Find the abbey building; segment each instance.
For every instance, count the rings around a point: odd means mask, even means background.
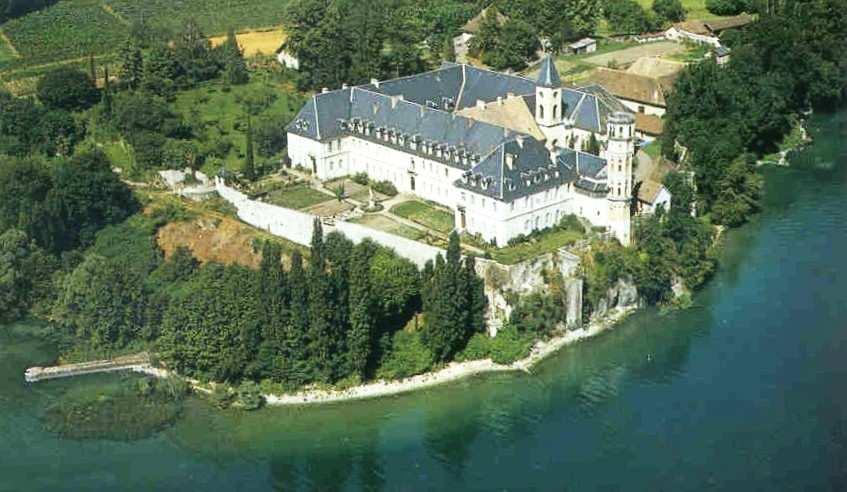
[[[322,181],[363,172],[375,180],[390,180],[399,190],[453,209],[456,229],[505,245],[511,238],[557,224],[565,214],[575,214],[606,229],[624,245],[630,244],[635,132],[633,116],[619,101],[598,85],[576,89],[564,88],[550,56],[544,59],[537,81],[458,64],[444,64],[441,68],[418,75],[319,93],[308,101],[288,127],[288,152],[293,164],[308,168]],[[599,155],[582,151],[592,146]]]

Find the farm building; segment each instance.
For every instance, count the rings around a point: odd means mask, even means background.
[[[581,54],[592,53],[596,51],[597,47],[597,42],[594,38],[586,37],[568,45],[571,52],[575,54]]]

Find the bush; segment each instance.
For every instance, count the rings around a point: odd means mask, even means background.
[[[260,386],[256,383],[252,381],[243,381],[236,391],[236,403],[238,407],[247,410],[255,410],[260,408],[264,403],[264,397],[262,396]]]
[[[216,384],[210,396],[210,400],[214,406],[220,409],[226,409],[232,404],[235,397],[234,393],[226,384]]]
[[[354,174],[351,178],[351,180],[355,183],[365,186],[369,185],[369,178],[367,174],[367,173],[362,172]]]
[[[72,111],[90,108],[100,100],[99,92],[91,79],[84,72],[70,68],[64,67],[50,71],[41,78],[37,85],[37,94],[40,101],[47,107]]]
[[[418,332],[399,331],[393,335],[390,351],[384,358],[376,374],[377,378],[384,379],[400,379],[427,372],[432,366],[433,356],[429,349],[423,343]]]
[[[559,227],[563,229],[575,231],[582,233],[585,233],[585,227],[579,219],[575,214],[567,214],[560,220]]]
[[[516,327],[511,324],[505,324],[498,332],[497,336],[493,338],[483,333],[477,333],[470,339],[465,349],[457,355],[457,360],[464,361],[490,359],[495,363],[507,365],[528,356],[530,351],[536,340],[531,334],[520,333]]]
[[[653,0],[652,9],[661,20],[671,22],[676,22],[683,21],[686,16],[686,12],[680,0]]]
[[[394,185],[390,181],[384,180],[385,181],[374,182],[372,185],[373,190],[379,193],[389,196],[396,196],[398,193],[398,191]]]

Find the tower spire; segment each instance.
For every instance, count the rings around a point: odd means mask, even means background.
[[[537,85],[547,88],[557,88],[561,86],[561,80],[551,55],[547,53],[541,63],[541,69],[537,81]]]

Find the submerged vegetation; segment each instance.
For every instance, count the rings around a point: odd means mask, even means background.
[[[149,437],[168,427],[178,419],[182,411],[183,400],[190,390],[188,384],[177,378],[160,379],[146,377],[140,378],[130,377],[106,384],[75,386],[63,394],[47,409],[44,418],[44,427],[64,438],[77,439],[103,439],[119,441],[131,441]]]

